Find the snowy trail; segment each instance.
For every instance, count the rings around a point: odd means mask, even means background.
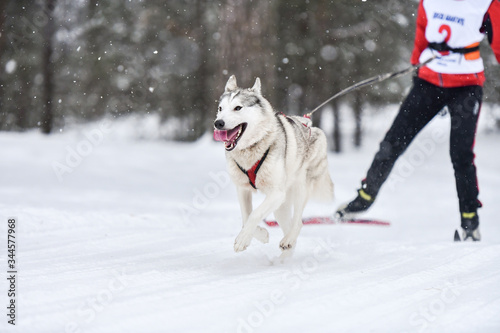
[[[496,155],[499,135],[480,133],[476,149],[483,208],[480,212],[483,241],[479,243],[452,243],[452,234],[459,222],[453,176],[446,143],[437,145],[425,157],[425,162],[408,171],[403,180],[385,188],[369,216],[391,220],[391,227],[344,225],[307,226],[303,228],[294,257],[284,263],[276,263],[281,230],[270,227],[270,244],[254,241],[246,252],[235,254],[232,245],[240,227],[238,206],[233,185],[224,181],[225,162],[222,147],[205,138],[193,145],[122,139],[118,129],[111,130],[74,169],[59,181],[52,167],[54,161],[64,162],[69,148],[76,149],[91,128],[48,137],[34,133],[20,134],[0,133],[3,156],[0,167],[4,175],[0,195],[0,243],[6,245],[7,217],[18,218],[19,253],[18,315],[16,327],[7,324],[5,305],[0,331],[11,332],[332,332],[499,332],[500,322],[500,226],[497,222],[500,160]],[[363,150],[328,156],[338,199],[332,204],[309,203],[306,215],[329,214],[342,202],[350,199],[372,156],[381,133],[376,133]],[[435,131],[447,131],[446,119],[438,119],[417,139],[422,141],[407,152],[409,162]],[[7,304],[7,284],[3,277],[0,287],[2,304]],[[0,252],[1,267],[6,271],[6,250]]]

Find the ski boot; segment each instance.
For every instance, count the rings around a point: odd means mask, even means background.
[[[366,185],[363,181],[362,188],[358,190],[358,194],[356,198],[347,204],[340,206],[335,214],[335,218],[342,220],[347,220],[355,217],[355,216],[368,210],[373,203],[375,199],[375,197],[371,195],[366,192]]]
[[[465,241],[469,239],[473,241],[481,241],[481,236],[479,230],[479,221],[478,216],[476,212],[463,212],[461,215],[461,226],[463,230],[462,233],[462,240]],[[460,237],[458,235],[458,231],[455,234],[455,241],[460,241]]]

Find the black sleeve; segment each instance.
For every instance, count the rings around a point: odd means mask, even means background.
[[[484,16],[483,24],[480,30],[481,32],[486,34],[488,39],[489,44],[491,44],[493,39],[493,31],[490,17],[488,13]]]

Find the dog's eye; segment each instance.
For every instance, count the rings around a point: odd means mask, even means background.
[[[234,109],[234,111],[239,111],[243,108],[240,106],[236,106]]]
[[[222,107],[220,105],[218,108],[219,113],[221,110],[222,112]]]

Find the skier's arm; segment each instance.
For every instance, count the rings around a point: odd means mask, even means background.
[[[488,39],[491,45],[493,51],[498,62],[500,63],[500,0],[494,0],[490,6],[486,15],[486,24],[488,25],[486,30],[488,34]]]
[[[427,19],[425,11],[423,5],[423,0],[420,0],[417,17],[416,26],[416,32],[415,36],[414,47],[411,58],[411,64],[414,65],[418,64],[420,56],[423,50],[427,47],[428,43],[425,36],[425,31],[427,24]]]

